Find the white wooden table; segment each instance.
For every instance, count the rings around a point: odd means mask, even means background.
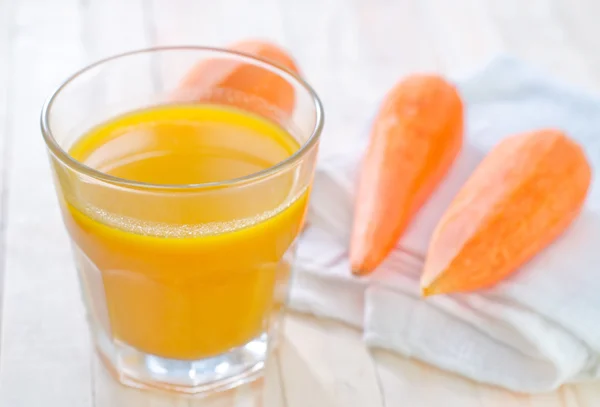
[[[469,407],[590,407],[600,405],[600,383],[565,386],[554,394],[528,397],[473,383],[420,363],[379,351],[371,352],[360,341],[360,333],[338,324],[290,314],[280,355],[267,369],[266,379],[238,390],[198,401],[124,389],[109,378],[92,354],[66,239],[58,213],[38,123],[39,109],[44,98],[68,73],[97,58],[128,49],[169,44],[223,45],[246,36],[270,38],[291,49],[307,78],[321,95],[328,113],[324,146],[333,149],[337,140],[358,136],[379,97],[402,75],[419,69],[455,75],[467,73],[496,53],[509,52],[530,61],[572,84],[600,92],[600,2],[596,0],[8,0],[0,0],[0,260],[2,296],[0,359],[0,407],[135,407],[139,406],[368,407],[420,406]],[[64,241],[64,250],[50,251],[48,241]]]

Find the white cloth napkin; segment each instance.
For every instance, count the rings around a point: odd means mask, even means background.
[[[419,280],[431,232],[450,201],[488,149],[505,135],[543,127],[556,127],[566,131],[584,145],[594,168],[600,168],[600,100],[575,90],[556,84],[520,62],[504,57],[494,61],[476,75],[458,84],[467,106],[467,132],[469,141],[443,183],[416,217],[395,250],[378,270],[367,277],[358,278],[351,275],[347,257],[347,242],[351,226],[354,184],[364,140],[345,153],[323,155],[316,174],[309,218],[309,226],[300,240],[297,270],[289,304],[294,309],[342,321],[364,330],[364,340],[369,346],[385,348],[463,375],[477,381],[498,385],[515,391],[532,393],[552,390],[566,382],[600,377],[600,202],[595,184],[592,188],[586,207],[577,220],[561,238],[510,278],[491,289],[471,294],[437,296],[426,299],[420,297]]]

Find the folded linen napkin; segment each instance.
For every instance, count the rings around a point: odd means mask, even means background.
[[[420,298],[419,280],[432,230],[453,197],[488,149],[505,135],[543,127],[557,127],[566,131],[584,145],[594,168],[600,168],[600,100],[557,84],[512,58],[499,58],[469,79],[458,84],[467,108],[467,143],[445,180],[418,214],[392,254],[372,275],[358,278],[351,275],[347,255],[347,244],[351,226],[355,175],[358,169],[364,140],[357,142],[356,147],[343,153],[324,155],[316,173],[308,226],[300,240],[297,269],[290,302],[294,309],[342,321],[364,330],[364,339],[369,346],[385,348],[463,375],[477,381],[501,386],[515,391],[532,393],[552,390],[566,382],[600,377],[600,214],[597,187],[593,185],[585,209],[566,233],[513,276],[491,289],[474,293]]]

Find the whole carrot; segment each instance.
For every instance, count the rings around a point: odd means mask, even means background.
[[[294,110],[295,96],[293,87],[282,77],[263,68],[246,63],[225,59],[214,58],[200,62],[190,70],[180,83],[176,91],[176,97],[197,101],[210,101],[229,104],[252,110],[264,115],[273,116],[280,114],[288,115]],[[285,68],[294,73],[299,75],[299,69],[291,56],[284,50],[276,45],[269,42],[257,40],[244,40],[226,47],[232,50],[248,54]]]
[[[560,131],[548,129],[516,135],[503,140],[487,155],[461,189],[436,227],[429,248],[422,280],[423,295],[427,295],[475,290],[492,286],[515,271],[560,235],[576,217],[584,202],[591,180],[590,166],[581,147]]]
[[[372,128],[369,145],[360,172],[350,247],[350,259],[353,273],[362,274],[371,272],[379,265],[394,247],[411,220],[445,175],[461,149],[463,137],[463,105],[457,90],[442,78],[434,75],[413,75],[398,83],[385,97]]]

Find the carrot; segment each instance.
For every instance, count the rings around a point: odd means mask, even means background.
[[[294,87],[280,76],[265,69],[250,64],[215,58],[203,61],[194,66],[181,82],[176,91],[176,97],[180,99],[231,104],[273,118],[280,116],[288,117],[292,113],[295,103]],[[246,40],[230,45],[229,49],[248,54],[280,66],[298,75],[299,69],[291,56],[278,46],[268,42],[256,40]]]
[[[590,166],[581,147],[558,130],[540,130],[510,137],[498,144],[476,169],[457,195],[437,226],[432,237],[422,279],[422,289],[424,295],[477,290],[492,286],[508,276],[556,239],[576,217],[584,202],[591,180]]]
[[[350,247],[350,259],[353,273],[362,274],[371,272],[380,264],[393,248],[413,217],[431,194],[451,166],[462,146],[463,130],[463,106],[457,90],[442,78],[434,75],[413,75],[402,81],[393,88],[385,98],[371,130],[370,141],[360,172]]]

